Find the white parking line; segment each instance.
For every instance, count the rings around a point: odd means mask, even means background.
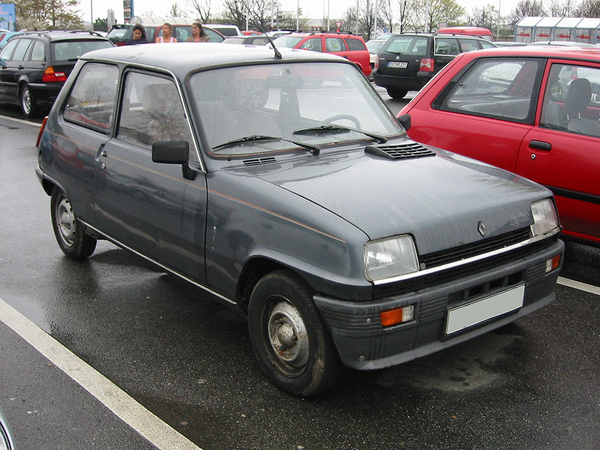
[[[199,450],[200,448],[149,411],[108,379],[79,358],[73,353],[0,298],[0,320],[12,329],[39,352],[96,398],[110,410],[133,429],[159,449],[180,449]]]
[[[562,277],[559,277],[557,283],[564,286],[573,288],[596,295],[600,295],[600,287],[592,285]]]

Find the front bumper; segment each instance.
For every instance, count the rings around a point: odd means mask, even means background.
[[[532,254],[484,271],[420,290],[363,303],[343,301],[316,295],[314,299],[329,329],[343,364],[353,368],[363,370],[379,369],[395,365],[427,355],[483,334],[512,322],[552,302],[555,298],[554,289],[561,267],[546,273],[546,261],[564,252],[564,243],[558,239],[549,246]],[[449,311],[458,306],[465,306],[524,286],[523,305],[515,310],[480,322],[462,331],[446,335],[446,327]],[[413,321],[383,329],[379,312],[414,304],[415,316]],[[503,301],[504,296],[498,295],[499,301]]]

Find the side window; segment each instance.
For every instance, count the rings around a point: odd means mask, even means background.
[[[32,61],[38,62],[42,62],[45,61],[45,45],[43,41],[35,40],[37,41],[34,41],[33,47],[30,59]]]
[[[442,104],[441,108],[445,110],[526,123],[532,123],[534,115],[539,82],[543,68],[543,61],[538,60],[502,59],[487,59],[478,61],[469,70],[456,84]]]
[[[165,141],[187,141],[190,146],[190,161],[198,161],[188,121],[175,84],[169,79],[138,72],[130,72],[126,75],[122,108],[120,116],[117,137],[150,149],[154,142]]]
[[[19,44],[20,40],[15,40],[7,43],[7,44],[0,54],[0,60],[5,61],[11,61],[13,52],[16,46]]]
[[[483,49],[492,48],[496,48],[496,45],[493,44],[487,41],[483,40],[482,41],[478,41]]]
[[[327,38],[325,39],[326,43],[326,46],[327,52],[337,52],[346,51],[346,48],[344,43],[342,39],[340,38]]]
[[[27,52],[30,47],[32,40],[30,39],[19,39],[19,42],[13,54],[12,59],[14,61],[25,61]]]
[[[81,69],[73,86],[64,111],[64,120],[108,134],[112,126],[117,89],[118,77],[118,68],[113,65],[97,63],[88,63]]]
[[[305,49],[313,51],[321,52],[322,50],[321,38],[312,38],[310,39],[309,39],[300,46],[301,49]]]
[[[558,129],[574,133],[597,137],[600,137],[600,68],[579,66],[563,64],[553,64],[550,71],[541,111],[540,126],[544,128]]]
[[[462,52],[465,52],[477,50],[481,48],[477,41],[473,39],[460,39],[459,37],[459,40]]]
[[[347,47],[348,45],[348,50],[353,51],[359,51],[366,50],[366,46],[361,40],[352,38],[347,38],[346,41]]]
[[[461,52],[457,40],[453,38],[435,38],[435,48],[434,53],[437,55],[457,55]]]

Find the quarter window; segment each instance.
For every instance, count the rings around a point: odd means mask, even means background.
[[[353,51],[361,51],[366,50],[366,47],[364,43],[358,39],[348,38],[347,37],[346,41],[348,48],[348,50]]]
[[[118,68],[112,65],[96,63],[88,63],[80,71],[75,82],[64,111],[64,118],[68,121],[80,125],[108,134],[112,126],[118,79]]]
[[[32,61],[39,62],[45,61],[45,46],[44,42],[37,40],[39,41],[34,41],[33,47],[30,60]]]
[[[543,63],[539,60],[481,59],[464,75],[459,79],[442,105],[440,109],[487,117],[493,117],[517,122],[532,123],[535,110],[537,96]]]

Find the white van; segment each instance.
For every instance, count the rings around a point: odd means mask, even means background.
[[[203,26],[209,27],[219,32],[226,37],[233,36],[238,36],[242,35],[237,25],[212,24],[203,24]]]

